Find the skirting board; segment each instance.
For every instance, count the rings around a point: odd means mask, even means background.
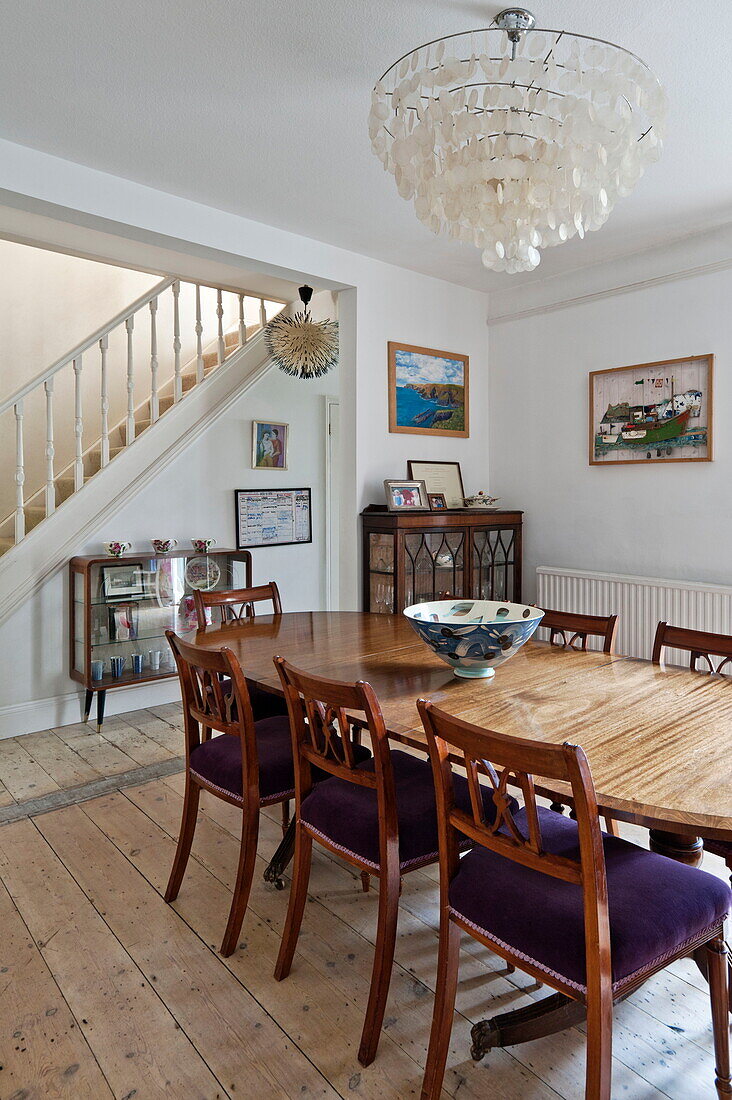
[[[0,740],[81,722],[83,715],[84,689],[77,692],[0,707]],[[157,683],[143,684],[128,688],[108,690],[105,707],[105,717],[129,712],[155,705],[180,701],[180,689],[177,676]],[[95,702],[89,719],[91,723],[95,722]],[[90,723],[90,732],[95,726]]]

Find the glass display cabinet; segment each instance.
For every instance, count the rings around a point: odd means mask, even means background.
[[[173,656],[164,633],[169,629],[181,634],[195,631],[197,624],[192,592],[196,589],[207,590],[250,587],[252,582],[252,559],[249,550],[210,550],[205,554],[184,550],[156,556],[145,552],[125,554],[119,557],[74,557],[70,563],[70,676],[86,687],[84,722],[88,719],[95,693],[97,697],[97,729],[101,731],[107,689],[170,677],[176,674]]]
[[[370,505],[362,514],[363,554],[363,608],[368,612],[395,613],[413,604],[452,596],[521,603],[522,512],[465,509],[430,512],[389,512],[384,506]]]

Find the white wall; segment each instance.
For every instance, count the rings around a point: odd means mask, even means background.
[[[732,477],[732,443],[728,426],[732,419],[732,330],[729,322],[732,297],[732,271],[726,270],[677,280],[490,327],[491,486],[508,504],[525,510],[525,578],[527,599],[535,594],[535,566],[542,564],[693,581],[732,583],[732,512],[729,506]],[[589,371],[708,353],[715,354],[714,404],[714,462],[589,467],[588,461],[588,375]]]

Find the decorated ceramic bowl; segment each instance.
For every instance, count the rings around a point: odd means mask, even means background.
[[[544,613],[538,607],[493,601],[452,599],[418,604],[406,608],[403,613],[422,640],[447,664],[452,668],[456,676],[467,678],[486,678],[493,677],[495,668],[510,658],[535,632]]]

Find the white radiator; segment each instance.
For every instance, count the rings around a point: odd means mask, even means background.
[[[732,635],[732,587],[540,566],[537,570],[537,605],[558,610],[597,615],[618,614],[618,624],[615,647],[616,653],[650,660],[657,623],[663,620],[673,625]],[[669,649],[664,651],[664,661],[688,666],[689,655]],[[589,638],[588,648],[601,649],[603,640]],[[549,632],[543,631],[538,636],[547,637]]]

